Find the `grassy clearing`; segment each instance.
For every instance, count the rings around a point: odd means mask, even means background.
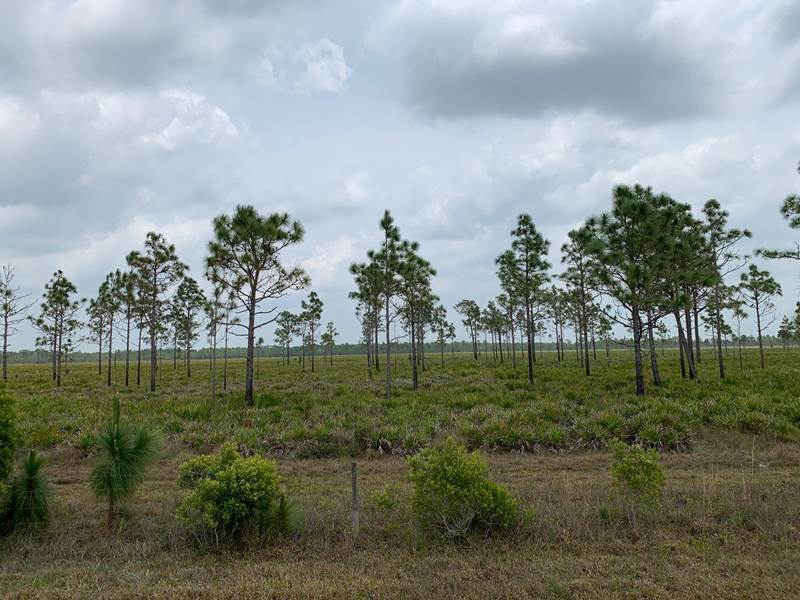
[[[794,432],[800,421],[800,381],[795,377],[797,353],[770,352],[766,371],[756,369],[757,354],[748,352],[742,373],[732,358],[729,381],[717,382],[709,354],[699,383],[680,381],[675,355],[664,356],[667,384],[641,401],[630,393],[628,355],[616,352],[609,367],[602,357],[590,381],[573,365],[558,365],[546,354],[533,390],[509,368],[460,356],[442,368],[432,364],[418,393],[403,389],[389,402],[382,397],[380,382],[368,382],[360,358],[341,359],[313,374],[272,361],[261,364],[257,407],[244,408],[238,386],[228,395],[209,400],[207,371],[198,364],[191,382],[165,364],[158,394],[116,386],[109,392],[90,365],[72,365],[64,390],[52,390],[46,366],[14,366],[11,375],[23,436],[45,449],[46,471],[55,486],[52,523],[46,531],[17,535],[0,543],[0,591],[7,597],[271,597],[318,598],[501,597],[592,598],[795,597],[800,585],[800,450]],[[302,529],[267,546],[216,555],[197,553],[174,517],[184,493],[175,482],[180,463],[228,438],[276,456],[290,494],[305,519]],[[399,454],[439,440],[451,433],[484,450],[492,479],[506,485],[518,498],[526,516],[512,532],[491,540],[472,539],[462,544],[434,543],[420,536],[412,520],[406,462]],[[160,429],[166,445],[116,535],[105,531],[105,507],[92,497],[87,481],[95,458],[91,439],[110,414],[110,394],[120,394],[125,418]],[[598,446],[617,426],[625,437],[687,451],[662,453],[668,483],[657,509],[642,514],[637,530],[627,524],[609,472],[609,455]],[[349,454],[359,456],[363,509],[359,539],[351,539],[349,520]],[[644,427],[657,423],[656,431],[678,443],[648,440]],[[593,437],[583,433],[587,420],[609,430]],[[239,383],[243,364],[234,362],[232,380]]]
[[[412,391],[405,357],[399,358],[396,393],[389,401],[383,397],[381,379],[367,380],[363,357],[337,357],[333,366],[320,364],[316,373],[272,359],[261,359],[255,407],[246,407],[242,400],[243,361],[231,361],[231,393],[210,399],[208,364],[198,360],[191,380],[167,363],[160,371],[160,388],[155,394],[146,393],[143,387],[115,385],[110,391],[92,364],[71,365],[64,389],[53,389],[47,365],[11,367],[11,388],[17,396],[23,436],[34,446],[66,445],[85,448],[109,412],[110,394],[119,394],[128,420],[158,428],[174,440],[188,446],[207,447],[232,439],[254,450],[303,458],[349,455],[369,452],[403,454],[413,452],[444,436],[457,435],[473,448],[521,451],[599,447],[612,436],[665,449],[688,449],[704,427],[715,426],[751,433],[766,434],[786,441],[800,441],[800,378],[795,376],[799,353],[771,351],[765,371],[756,367],[757,353],[748,350],[744,370],[729,356],[729,379],[719,381],[712,355],[707,350],[698,382],[680,379],[675,351],[662,356],[663,388],[651,388],[644,399],[633,394],[629,353],[614,352],[610,365],[601,356],[590,379],[583,376],[574,363],[555,364],[555,354],[544,354],[537,365],[537,383],[529,388],[523,370],[489,361],[476,362],[464,354],[440,367],[434,355],[418,391]],[[123,381],[122,366],[116,367],[115,381]]]

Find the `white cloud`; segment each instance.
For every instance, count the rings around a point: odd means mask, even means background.
[[[324,286],[339,281],[343,273],[354,259],[356,244],[355,240],[348,235],[342,235],[328,242],[314,247],[311,256],[302,261],[301,264],[311,278],[314,286]]]
[[[166,101],[172,116],[167,125],[155,132],[141,135],[141,139],[144,143],[159,146],[172,152],[186,143],[197,142],[211,143],[238,137],[239,132],[227,113],[219,107],[212,104],[203,96],[186,89],[172,89],[161,93],[160,98]]]
[[[344,185],[344,192],[345,198],[352,201],[353,203],[360,204],[369,197],[368,185],[369,181],[369,174],[362,171],[349,176],[345,178]]]
[[[316,91],[335,93],[340,93],[344,90],[345,84],[352,73],[345,60],[343,49],[328,38],[321,38],[320,40],[303,44],[295,54],[295,59],[303,63],[305,70],[297,83],[297,88],[301,91],[306,93]]]

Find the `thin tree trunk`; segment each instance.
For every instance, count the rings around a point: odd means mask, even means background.
[[[9,318],[7,314],[4,314],[3,338],[2,357],[2,377],[4,382],[8,381],[8,350],[9,328]]]
[[[141,348],[142,328],[140,325],[138,328],[138,332],[137,363],[137,386],[140,386],[141,382]]]
[[[374,367],[376,372],[380,372],[379,350],[379,310],[377,306],[374,312],[375,316],[374,339],[374,347],[373,351]]]
[[[247,349],[246,364],[245,405],[250,406],[254,405],[254,343],[255,329],[256,297],[256,288],[253,286],[250,293],[248,309]]]
[[[108,354],[107,377],[107,386],[110,387],[112,383],[112,361],[113,327],[113,318],[109,319],[108,342]]]
[[[583,343],[584,349],[583,353],[584,359],[584,368],[586,376],[590,376],[591,374],[588,338],[588,322],[585,304],[581,307],[582,316],[581,321],[582,321],[581,325],[583,337]]]
[[[645,391],[645,385],[643,371],[641,345],[642,329],[641,320],[638,309],[634,307],[632,311],[633,321],[634,352],[635,374],[635,382],[636,395],[644,395]]]
[[[686,343],[685,348],[687,363],[689,367],[689,378],[694,380],[697,376],[697,369],[694,357],[694,352],[692,336],[692,327],[691,316],[689,308],[685,306],[684,311],[684,315],[686,326],[684,334],[685,335]]]
[[[678,344],[680,364],[681,374],[682,378],[686,379],[686,368],[684,352],[685,339],[684,338],[683,331],[679,314],[676,310],[673,314],[676,320],[678,332]]]
[[[653,321],[652,312],[648,309],[648,321],[647,325],[650,356],[651,368],[654,385],[659,386],[661,385],[660,373],[658,367]]]
[[[412,311],[410,322],[411,331],[410,332],[411,352],[412,374],[412,389],[418,389],[418,373],[417,360],[418,354],[416,340],[416,332],[413,313]]]
[[[391,397],[391,371],[390,328],[389,312],[390,310],[390,298],[387,289],[385,307],[385,322],[386,354],[386,361],[385,365],[386,375],[386,395],[387,399]],[[388,277],[388,264],[385,268],[385,276]]]
[[[128,387],[129,385],[130,357],[130,348],[131,326],[131,313],[130,308],[128,308],[126,318],[126,343],[125,366],[125,386]]]
[[[530,384],[533,384],[534,380],[533,369],[533,355],[532,340],[531,321],[532,317],[530,303],[526,297],[525,302],[526,320],[527,356],[528,378]]]
[[[693,298],[694,331],[695,351],[694,359],[698,365],[701,361],[701,350],[699,330],[699,311],[697,301],[697,294],[695,291]]]
[[[223,391],[227,393],[228,381],[228,345],[229,325],[228,321],[229,315],[226,318],[225,330],[224,335],[224,343],[223,366]],[[288,353],[287,355],[287,362],[288,360]]]
[[[211,353],[211,394],[212,398],[216,397],[216,389],[217,385],[216,374],[216,359],[217,337],[217,332],[218,326],[215,322],[211,329],[212,336]],[[216,316],[216,309],[213,310]]]
[[[714,305],[715,319],[717,342],[717,349],[719,370],[720,378],[724,380],[725,376],[724,359],[722,352],[721,327],[722,323],[720,305],[719,284],[715,288],[715,300]]]

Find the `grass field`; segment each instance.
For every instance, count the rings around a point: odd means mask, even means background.
[[[418,391],[412,391],[405,357],[398,359],[396,395],[386,401],[380,379],[369,382],[363,357],[335,357],[333,366],[319,363],[315,373],[265,358],[259,366],[256,407],[242,405],[242,362],[231,363],[231,391],[211,399],[207,363],[196,362],[191,380],[164,363],[157,393],[116,383],[109,391],[93,365],[71,365],[62,390],[53,389],[47,366],[12,366],[10,377],[24,443],[45,449],[47,473],[54,485],[52,522],[46,530],[12,536],[0,543],[0,592],[9,597],[362,597],[367,598],[498,597],[597,598],[796,597],[800,584],[800,385],[798,352],[770,351],[766,370],[757,369],[757,353],[747,350],[743,370],[733,352],[728,358],[729,379],[719,382],[710,350],[704,353],[699,382],[681,381],[674,352],[661,357],[665,385],[640,399],[632,394],[630,355],[622,351],[599,357],[592,378],[586,378],[574,363],[556,364],[554,354],[544,354],[537,365],[537,383],[529,388],[523,370],[463,355],[447,356],[444,368],[433,355]],[[241,448],[273,455],[303,519],[303,528],[267,546],[219,554],[199,554],[177,524],[174,513],[184,493],[176,484],[177,467],[189,457],[227,440],[236,440]],[[492,476],[519,497],[525,516],[513,532],[490,540],[472,539],[459,545],[430,541],[417,533],[409,507],[411,488],[403,455],[453,435],[485,454]],[[162,431],[163,452],[115,535],[104,528],[105,508],[92,498],[87,482],[94,458],[93,437],[110,414],[111,394],[121,397],[124,418]],[[668,484],[656,510],[645,513],[635,531],[626,523],[609,471],[609,457],[602,444],[612,436],[660,448]],[[360,461],[363,515],[359,537],[352,539],[349,523],[349,457]],[[123,381],[119,364],[114,379]]]

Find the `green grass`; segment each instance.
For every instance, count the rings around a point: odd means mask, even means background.
[[[419,390],[411,390],[406,356],[399,357],[393,397],[385,399],[381,376],[368,380],[363,357],[336,357],[333,366],[319,363],[316,373],[273,359],[261,359],[254,407],[245,407],[241,390],[244,362],[230,362],[231,392],[210,398],[208,362],[196,361],[191,381],[168,363],[159,372],[159,389],[154,395],[135,385],[127,388],[117,383],[109,390],[92,364],[71,365],[63,389],[53,389],[48,366],[12,366],[10,387],[17,397],[23,438],[38,448],[55,445],[86,446],[109,414],[111,393],[120,396],[127,419],[156,428],[180,444],[207,448],[231,439],[258,451],[301,458],[376,453],[408,454],[448,434],[458,436],[475,449],[523,451],[600,447],[612,437],[669,450],[689,449],[703,428],[714,426],[791,441],[800,441],[800,379],[796,375],[800,352],[770,351],[767,370],[756,368],[757,353],[747,350],[744,370],[730,355],[727,380],[719,380],[712,354],[706,349],[698,381],[683,380],[679,377],[676,352],[669,352],[661,358],[665,384],[660,388],[650,387],[646,398],[633,395],[628,352],[613,352],[611,365],[600,355],[593,376],[586,378],[573,361],[557,365],[554,353],[544,353],[536,367],[536,385],[528,386],[524,368],[458,355],[441,367],[436,356],[431,356]],[[113,373],[116,383],[124,379],[121,365]]]
[[[642,398],[633,396],[629,353],[613,352],[610,366],[601,355],[589,379],[573,363],[558,365],[549,353],[537,365],[537,384],[528,387],[524,371],[459,354],[442,368],[433,356],[418,391],[412,391],[405,357],[399,357],[396,396],[386,401],[380,379],[367,380],[364,357],[339,357],[313,374],[275,360],[261,362],[255,408],[242,405],[243,362],[232,362],[232,391],[210,399],[207,365],[197,361],[192,381],[165,363],[156,395],[117,383],[109,391],[93,365],[71,365],[62,390],[53,389],[47,366],[12,366],[10,388],[16,397],[22,440],[43,450],[54,493],[50,527],[0,540],[0,595],[10,597],[121,597],[430,598],[434,597],[651,598],[793,598],[800,587],[800,485],[800,378],[796,377],[800,352],[769,351],[765,371],[757,367],[757,353],[747,350],[743,371],[731,352],[728,380],[720,382],[709,350],[704,353],[699,382],[681,381],[674,352],[661,359],[665,385]],[[300,530],[263,547],[250,547],[217,555],[198,552],[174,516],[184,493],[175,483],[180,463],[229,439],[276,457],[287,487],[304,520]],[[483,450],[492,479],[506,486],[519,500],[524,517],[513,531],[490,540],[475,537],[457,545],[429,540],[416,530],[410,504],[412,491],[403,455],[451,435]],[[94,499],[87,481],[96,457],[92,439],[110,415],[112,394],[119,394],[125,421],[161,430],[165,448],[132,503],[117,535],[105,530],[105,507]],[[615,436],[660,447],[667,487],[656,508],[642,512],[636,530],[629,526],[609,471],[610,459],[603,442]],[[359,539],[350,536],[350,455],[359,460],[362,510]]]

